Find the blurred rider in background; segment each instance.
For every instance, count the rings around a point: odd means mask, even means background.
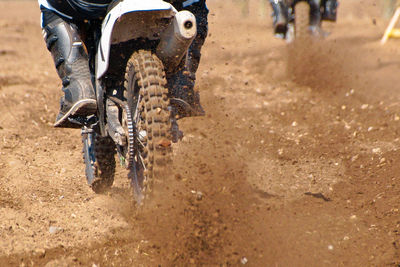
[[[273,12],[272,13],[273,21],[274,33],[277,34],[286,34],[288,21],[288,13],[287,6],[283,0],[269,0]]]
[[[336,21],[336,12],[338,4],[337,0],[308,0],[310,7],[310,29],[312,33],[318,35],[323,33],[321,27],[321,20]],[[272,10],[274,33],[280,35],[285,35],[287,30],[287,26],[289,21],[289,8],[287,0],[269,0]],[[321,7],[322,9],[322,15],[321,12]]]
[[[77,128],[81,126],[73,123],[67,118],[85,117],[96,113],[97,106],[95,93],[91,78],[89,66],[89,59],[86,48],[81,35],[80,27],[83,23],[93,20],[101,21],[105,16],[109,5],[115,0],[38,0],[41,12],[43,34],[47,49],[51,52],[57,72],[62,82],[62,89],[64,93],[60,101],[60,109],[54,127]],[[185,65],[180,72],[169,77],[169,89],[170,97],[180,100],[185,108],[175,111],[174,116],[181,117],[203,115],[204,111],[200,104],[199,93],[194,91],[195,76],[200,60],[200,51],[207,35],[208,24],[207,20],[208,10],[206,6],[206,0],[169,0],[178,11],[185,9],[191,11],[197,19],[197,35],[189,49]]]

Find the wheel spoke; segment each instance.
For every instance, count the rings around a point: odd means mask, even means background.
[[[138,138],[135,139],[139,142],[138,143],[143,147],[141,148],[145,148],[145,145],[141,142],[140,138],[142,138],[140,137],[145,138],[139,134],[138,133]]]
[[[145,167],[144,161],[142,157],[140,152],[138,152],[138,154],[139,158],[144,170],[147,170],[146,165]]]
[[[138,101],[137,101],[135,110],[134,119],[136,125],[138,124],[139,120],[138,112],[139,106],[139,104],[141,100],[141,96],[139,94],[138,99]]]

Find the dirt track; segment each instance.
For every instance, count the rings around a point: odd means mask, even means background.
[[[182,142],[175,146],[174,178],[164,195],[155,195],[154,202],[163,204],[138,215],[129,200],[129,185],[124,172],[120,171],[114,188],[107,195],[95,195],[86,184],[82,162],[80,134],[79,130],[57,130],[51,126],[57,112],[61,86],[41,36],[37,2],[0,2],[0,266],[239,266],[245,257],[248,266],[398,266],[400,262],[400,216],[399,212],[400,188],[400,147],[399,41],[391,40],[382,48],[378,42],[386,24],[379,19],[379,3],[367,0],[361,9],[358,2],[349,0],[341,4],[338,24],[325,26],[332,33],[327,39],[311,48],[292,66],[290,46],[272,36],[269,17],[262,20],[254,3],[248,18],[242,18],[239,11],[230,2],[210,1],[210,35],[205,46],[198,76],[198,85],[207,114],[204,118],[187,119],[180,124],[186,135]],[[197,192],[202,192],[202,200],[197,200]]]

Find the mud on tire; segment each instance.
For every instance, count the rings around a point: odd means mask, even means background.
[[[139,205],[143,199],[147,198],[152,189],[155,179],[162,179],[162,171],[171,160],[172,149],[171,148],[171,129],[168,92],[163,64],[157,57],[157,56],[149,51],[140,50],[132,54],[127,63],[124,86],[124,96],[127,101],[132,113],[133,121],[136,122],[136,132],[137,136],[135,140],[135,155],[130,155],[130,169],[129,177],[131,180],[135,197]]]

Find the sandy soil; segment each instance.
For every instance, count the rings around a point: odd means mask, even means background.
[[[154,205],[139,214],[132,203],[126,174],[119,169],[113,190],[103,195],[95,195],[86,184],[81,152],[80,130],[53,129],[52,123],[58,110],[61,85],[41,36],[38,8],[35,1],[0,1],[0,266],[240,266],[398,266],[400,262],[400,218],[399,214],[400,176],[400,100],[399,87],[400,49],[398,40],[391,40],[383,47],[378,44],[386,22],[380,19],[380,1],[369,1],[343,1],[337,23],[323,26],[333,34],[300,53],[282,40],[273,38],[270,17],[263,17],[256,1],[251,2],[249,17],[242,17],[243,11],[230,2],[214,1],[210,1],[210,30],[198,75],[198,86],[207,113],[207,117],[186,119],[180,122],[186,136],[174,149],[173,177],[166,178],[164,190],[153,196]]]

